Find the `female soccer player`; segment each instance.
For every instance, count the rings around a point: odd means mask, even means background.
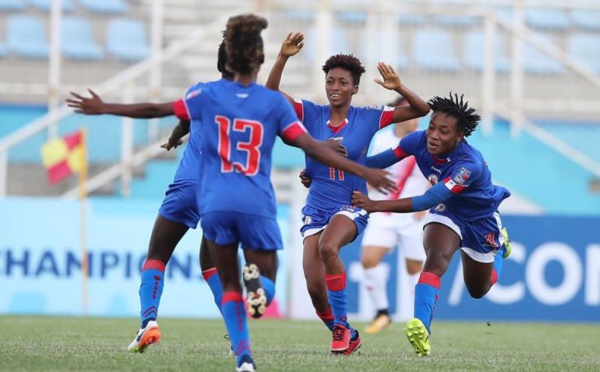
[[[302,211],[304,224],[301,230],[304,240],[303,266],[308,290],[317,314],[332,332],[331,352],[349,354],[361,346],[359,333],[350,326],[347,316],[346,270],[339,254],[341,248],[354,240],[365,228],[368,217],[365,211],[351,205],[352,192],[356,190],[367,192],[364,180],[346,173],[342,170],[320,164],[307,156],[305,175],[312,179],[306,204]],[[380,129],[390,124],[423,116],[429,112],[427,103],[401,83],[399,76],[390,65],[379,63],[378,68],[383,80],[374,80],[386,89],[393,90],[405,97],[409,105],[393,107],[382,106],[370,107],[351,107],[352,96],[358,93],[360,77],[365,70],[358,59],[351,55],[338,54],[329,58],[322,67],[326,75],[325,89],[330,104],[321,106],[305,100],[296,100],[283,93],[293,105],[298,116],[312,136],[320,140],[337,139],[347,148],[349,158],[361,164],[365,163],[367,150],[372,137]],[[266,86],[278,91],[283,70],[288,59],[298,53],[303,46],[304,35],[299,32],[287,36],[269,76]]]
[[[405,137],[393,148],[368,159],[367,164],[382,167],[386,167],[413,154],[421,171],[433,186],[424,195],[385,201],[373,201],[359,191],[353,193],[352,204],[369,212],[385,212],[408,213],[430,209],[424,228],[424,244],[426,259],[418,283],[415,287],[414,318],[408,321],[405,329],[407,337],[419,356],[427,356],[430,352],[429,336],[434,307],[438,299],[441,280],[455,252],[460,249],[465,284],[472,298],[482,298],[497,281],[501,272],[503,260],[510,254],[510,245],[506,231],[503,227],[497,210],[502,200],[510,196],[510,192],[504,188],[492,184],[490,171],[480,152],[467,143],[466,139],[477,127],[480,117],[460,96],[450,94],[449,98],[435,97],[428,102],[433,112],[428,128],[424,131],[415,132]]]
[[[362,177],[380,189],[394,189],[394,184],[386,177],[387,172],[368,168],[344,158],[325,144],[314,139],[307,132],[283,97],[278,93],[256,84],[256,77],[264,59],[261,31],[267,27],[267,20],[251,14],[230,17],[225,33],[225,45],[228,59],[226,69],[234,73],[234,81],[228,84],[205,86],[189,93],[186,98],[169,104],[156,104],[149,114],[147,106],[137,117],[177,115],[181,120],[192,120],[191,136],[199,136],[201,132],[202,170],[198,200],[202,226],[210,254],[217,268],[223,288],[222,312],[231,342],[237,357],[237,371],[254,371],[255,365],[251,355],[249,334],[240,283],[237,255],[238,245],[242,246],[246,261],[243,277],[247,290],[247,302],[250,313],[257,317],[263,314],[266,305],[273,296],[277,265],[277,250],[282,248],[282,239],[276,220],[276,208],[274,192],[270,181],[271,157],[276,136],[281,136],[286,143],[302,148],[308,156],[332,166]]]
[[[161,332],[157,322],[160,303],[164,285],[164,271],[178,243],[190,228],[195,229],[200,219],[197,201],[197,191],[201,169],[199,165],[200,159],[200,147],[199,138],[191,136],[175,175],[173,182],[169,185],[152,229],[146,259],[142,268],[140,288],[139,292],[141,325],[134,339],[128,347],[128,351],[143,353],[150,345],[160,342]],[[76,112],[88,115],[110,114],[121,116],[135,115],[146,106],[152,112],[156,103],[126,104],[105,103],[94,91],[89,90],[92,97],[88,98],[72,92],[73,98],[67,100],[69,106],[74,107]],[[202,238],[199,253],[202,274],[213,294],[215,302],[220,311],[222,295],[221,283],[208,251],[204,237]],[[188,92],[195,91],[206,84],[220,84],[233,80],[233,75],[225,69],[227,58],[224,41],[218,48],[217,68],[221,75],[221,79],[213,82],[199,83],[189,88]],[[168,150],[181,144],[181,138],[190,131],[190,121],[180,121],[174,129],[167,143],[161,146]]]

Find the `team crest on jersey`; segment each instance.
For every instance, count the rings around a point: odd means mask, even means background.
[[[310,225],[312,222],[312,217],[307,215],[303,216],[303,221],[305,225]]]
[[[185,99],[189,99],[194,97],[198,95],[202,92],[202,89],[200,88],[198,89],[197,89],[188,93],[185,98]]]
[[[489,246],[494,248],[498,248],[498,244],[496,242],[494,233],[489,233],[485,235],[484,239],[485,241],[484,246]]]
[[[445,204],[443,203],[438,204],[435,208],[435,211],[440,212],[445,212],[447,208]]]
[[[430,174],[428,177],[428,179],[429,183],[433,186],[437,184],[438,182],[438,178],[436,174]]]
[[[458,184],[462,184],[467,181],[471,174],[471,171],[463,167],[461,167],[458,171],[453,178],[454,179],[452,180]]]

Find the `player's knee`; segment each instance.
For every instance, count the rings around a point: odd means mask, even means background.
[[[379,263],[377,258],[369,255],[363,255],[361,258],[361,263],[364,269],[370,269],[376,267],[378,264]]]
[[[328,242],[324,242],[319,244],[319,252],[324,262],[325,262],[336,259],[338,256],[338,247],[334,244],[332,244]]]

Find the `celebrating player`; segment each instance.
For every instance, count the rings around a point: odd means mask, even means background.
[[[391,190],[395,185],[386,177],[387,172],[368,168],[344,158],[309,135],[283,97],[278,93],[255,83],[260,66],[264,61],[263,42],[260,33],[267,25],[266,19],[253,15],[240,15],[229,19],[225,33],[225,42],[228,59],[226,69],[234,73],[234,82],[221,85],[204,86],[188,94],[185,99],[155,106],[152,116],[165,116],[175,114],[182,120],[192,120],[191,136],[201,136],[202,162],[203,171],[200,181],[202,195],[198,199],[202,226],[210,254],[217,268],[223,287],[222,314],[236,355],[238,371],[254,371],[255,365],[251,355],[250,340],[239,277],[237,255],[238,245],[241,244],[246,260],[243,277],[247,290],[247,304],[251,313],[258,318],[274,295],[274,284],[277,268],[277,250],[282,249],[282,238],[275,218],[276,210],[275,197],[270,179],[272,151],[276,135],[281,136],[285,142],[301,148],[311,157],[334,167],[363,177],[378,188]],[[141,105],[133,117],[147,117],[149,113],[147,106]]]
[[[409,198],[385,201],[373,201],[360,192],[354,192],[352,203],[370,212],[384,212],[407,213],[430,209],[424,231],[425,264],[415,289],[414,318],[408,321],[405,329],[407,337],[419,356],[430,355],[430,342],[432,315],[440,292],[441,278],[445,273],[454,253],[460,248],[465,285],[472,298],[482,298],[497,281],[501,272],[503,260],[510,254],[510,242],[497,210],[502,200],[510,196],[509,191],[492,183],[490,171],[480,152],[468,144],[466,139],[477,127],[480,117],[460,96],[450,94],[449,98],[435,97],[428,102],[433,112],[427,130],[415,132],[405,137],[393,148],[368,159],[367,163],[384,168],[413,154],[418,166],[433,186],[425,194]]]
[[[306,204],[303,209],[303,226],[301,230],[304,240],[303,267],[309,293],[318,316],[332,332],[331,353],[350,354],[361,346],[360,334],[350,326],[347,317],[346,271],[339,254],[341,248],[354,240],[366,226],[368,217],[365,211],[351,205],[352,190],[366,191],[365,180],[345,173],[342,169],[321,164],[307,156],[305,175],[312,179]],[[311,135],[320,140],[334,139],[340,141],[347,149],[349,158],[361,164],[365,163],[366,151],[373,136],[378,130],[394,122],[404,121],[425,115],[429,112],[428,104],[401,83],[398,75],[390,65],[378,63],[378,69],[383,79],[375,81],[386,89],[395,91],[407,99],[409,106],[385,107],[351,107],[352,96],[358,93],[360,78],[365,70],[358,59],[351,55],[338,54],[329,58],[323,67],[326,76],[325,89],[330,105],[320,106],[306,100],[296,100],[284,93],[288,100],[293,104],[297,114]],[[290,33],[283,42],[277,59],[270,73],[266,86],[278,91],[282,73],[288,59],[302,50],[304,37],[301,33]]]
[[[427,211],[422,211],[408,214],[375,213],[370,215],[368,224],[364,232],[362,243],[361,261],[364,271],[364,285],[377,312],[371,324],[365,329],[365,333],[377,333],[388,327],[392,321],[389,311],[389,304],[386,287],[387,279],[387,273],[381,262],[384,256],[397,246],[402,253],[411,288],[417,283],[418,275],[421,271],[425,255],[423,247],[423,224]],[[416,165],[415,159],[411,156],[395,164],[387,169],[392,175],[399,188],[393,193],[385,195],[380,193],[376,190],[369,190],[369,196],[375,200],[391,200],[423,194],[429,187],[427,180]],[[371,143],[370,152],[374,154],[381,152],[391,147],[406,135],[418,130],[418,119],[413,119],[395,124],[392,129],[378,132]],[[401,97],[391,106],[398,106],[407,105],[406,100]]]
[[[169,185],[152,230],[146,259],[142,269],[140,288],[139,292],[141,325],[129,347],[129,351],[142,353],[151,345],[160,341],[161,332],[157,323],[158,314],[164,283],[164,270],[178,243],[190,228],[196,229],[200,218],[196,199],[200,173],[201,172],[199,133],[197,137],[191,136],[185,149],[172,183]],[[149,114],[155,112],[156,104],[151,103],[139,104],[122,104],[106,103],[94,92],[90,89],[91,99],[72,92],[73,98],[67,100],[69,106],[74,107],[76,112],[89,115],[108,114],[123,116],[135,115],[146,106],[149,118],[158,117]],[[220,311],[221,306],[222,290],[220,281],[206,245],[206,241],[202,237],[199,254],[200,264],[203,275],[213,294],[215,302]],[[188,89],[188,93],[196,90],[207,84],[222,84],[233,79],[233,75],[225,69],[227,58],[224,42],[219,45],[217,67],[222,79],[213,82],[196,84]],[[167,143],[162,146],[168,150],[181,144],[181,138],[190,132],[190,121],[180,121],[174,129]]]

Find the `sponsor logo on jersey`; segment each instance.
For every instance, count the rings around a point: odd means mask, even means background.
[[[244,99],[248,97],[250,95],[247,93],[238,93],[235,95],[239,98],[240,98]]]
[[[431,169],[436,172],[440,174],[441,174],[441,170],[433,166],[432,165]]]
[[[471,171],[463,167],[462,166],[454,176],[453,179],[457,184],[462,184],[467,181],[471,174]]]
[[[384,109],[384,106],[380,105],[368,105],[363,107],[366,109],[371,110],[380,110]]]
[[[429,183],[433,186],[433,185],[437,184],[438,180],[438,178],[436,174],[430,174],[427,179],[428,179]]]

